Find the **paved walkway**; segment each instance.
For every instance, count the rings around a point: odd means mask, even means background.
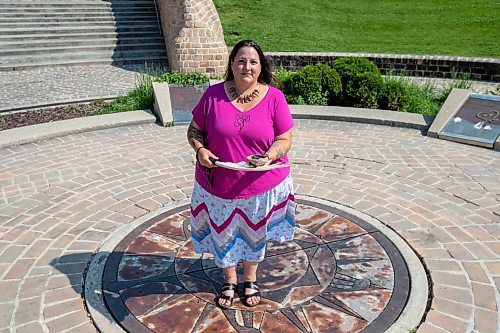
[[[120,95],[124,95],[135,88],[136,76],[138,72],[144,71],[144,66],[140,65],[117,66],[107,65],[91,65],[87,66],[71,66],[45,67],[12,71],[0,71],[0,111],[29,107],[56,104],[78,100],[90,100],[102,98],[115,98]]]
[[[96,332],[85,311],[80,292],[83,273],[93,253],[99,249],[104,240],[122,226],[167,204],[189,198],[193,182],[193,155],[185,140],[186,126],[163,128],[156,125],[139,125],[77,134],[0,150],[0,291],[0,332]],[[404,237],[423,259],[433,283],[431,308],[419,330],[423,333],[444,332],[499,332],[498,307],[500,303],[500,155],[493,151],[425,137],[416,130],[346,122],[298,120],[291,155],[297,194],[320,198],[345,205],[378,219]]]

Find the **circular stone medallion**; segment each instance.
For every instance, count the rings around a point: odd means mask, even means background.
[[[164,213],[142,224],[123,239],[109,256],[104,269],[103,286],[104,301],[117,322],[128,332],[342,332],[381,332],[390,327],[404,309],[410,286],[408,269],[401,254],[386,236],[369,224],[356,217],[334,208],[317,203],[298,200],[296,236],[293,241],[282,243],[268,241],[265,260],[259,264],[258,280],[262,296],[261,303],[254,307],[245,307],[237,296],[231,308],[223,311],[215,306],[214,299],[221,290],[223,279],[222,271],[215,266],[211,256],[207,254],[201,255],[194,252],[190,237],[189,206],[184,206]],[[242,268],[240,264],[237,269],[239,281],[242,281]],[[241,283],[238,290],[244,290]]]

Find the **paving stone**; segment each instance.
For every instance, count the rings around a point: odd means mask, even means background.
[[[57,262],[58,258],[62,255],[62,251],[58,249],[54,249],[50,248],[51,249],[46,250],[44,254],[40,256],[39,257],[39,258],[35,263],[36,266],[46,266],[53,265]],[[44,251],[40,252],[43,253],[43,252]]]
[[[472,253],[461,244],[459,243],[447,243],[449,244],[445,244],[446,249],[450,254],[452,258],[459,260],[473,260],[477,259]]]
[[[56,289],[71,286],[75,289],[79,289],[82,281],[83,273],[83,268],[81,271],[75,274],[70,274],[63,271],[59,271],[61,275],[54,275],[49,278],[49,282],[46,289]]]
[[[0,263],[8,263],[15,262],[15,261],[21,254],[26,248],[25,246],[13,245],[11,245],[6,248],[2,254],[0,254]]]
[[[80,292],[78,292],[72,287],[64,287],[64,288],[49,290],[45,293],[45,299],[44,301],[46,305],[50,305],[54,303],[60,302],[64,300],[70,300],[78,298],[79,300],[80,296]]]
[[[3,300],[1,304],[0,302],[0,328],[4,328],[9,326],[12,316],[14,309],[14,304],[13,302],[7,303],[3,303]],[[0,280],[0,284],[1,286],[1,282]]]
[[[485,265],[490,273],[493,274],[500,275],[500,261],[496,262],[486,262]]]
[[[28,246],[28,250],[24,253],[23,258],[31,258],[35,259],[39,258],[40,254],[43,253],[51,242],[50,240],[36,240],[29,248]]]
[[[16,309],[15,318],[14,318],[16,325],[21,325],[35,321],[39,320],[41,312],[41,297],[36,297],[26,300],[20,301]]]
[[[82,300],[80,299],[75,299],[66,301],[56,304],[50,306],[46,306],[43,311],[44,318],[49,320],[53,317],[58,317],[68,313],[77,312],[75,311],[85,312]]]
[[[471,318],[473,310],[472,306],[468,304],[459,303],[438,297],[434,297],[432,300],[432,309],[436,310],[442,313],[457,317],[465,321],[469,321]]]
[[[480,282],[489,284],[490,282],[488,278],[488,277],[479,263],[475,262],[463,262],[463,265],[466,270],[469,277],[472,281]]]
[[[482,333],[493,333],[497,332],[498,314],[497,312],[490,311],[480,308],[476,308],[474,316],[474,329]]]
[[[434,295],[437,297],[461,303],[468,304],[472,304],[472,296],[470,291],[462,289],[455,288],[447,286],[438,285],[433,287]]]
[[[86,315],[84,311],[77,311],[61,317],[56,318],[52,320],[47,320],[46,324],[50,332],[62,332],[74,327],[90,322]]]
[[[96,333],[98,332],[94,326],[89,322],[87,322],[82,325],[78,326],[67,331],[67,333]]]
[[[484,259],[488,259],[493,260],[498,259],[499,256],[497,255],[482,244],[478,242],[475,242],[471,243],[463,243],[463,244],[475,257]]]
[[[426,321],[432,324],[454,333],[467,333],[468,323],[452,317],[441,313],[437,311],[430,310],[426,317]]]
[[[472,285],[472,290],[474,294],[474,301],[476,306],[484,308],[489,310],[496,311],[497,307],[495,297],[495,290],[491,286],[477,283],[473,282]]]
[[[417,331],[417,333],[449,333],[449,331],[435,326],[428,323],[429,322],[424,322],[424,323],[420,325]]]
[[[43,329],[42,325],[38,322],[32,322],[26,325],[16,326],[16,333],[26,333],[43,332]]]
[[[469,284],[465,275],[445,272],[431,272],[431,278],[434,284],[439,285],[444,285],[462,288],[467,288]]]
[[[496,238],[491,235],[486,231],[479,226],[465,226],[467,227],[462,228],[476,239],[480,241],[494,241]]]
[[[39,275],[41,276],[29,277],[24,279],[20,286],[18,298],[21,299],[27,299],[35,297],[41,295],[45,289],[45,286],[48,280],[49,276],[47,275]]]
[[[13,263],[7,273],[4,277],[5,280],[14,279],[20,279],[27,275],[28,272],[31,267],[34,263],[36,259],[19,259]]]
[[[11,302],[15,300],[19,287],[19,282],[17,281],[4,281],[0,280],[0,290],[2,291],[0,294],[0,303],[2,303]]]

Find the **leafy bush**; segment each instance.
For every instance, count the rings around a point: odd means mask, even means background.
[[[381,80],[383,86],[383,81],[378,67],[372,62],[365,58],[351,57],[336,59],[333,63],[333,68],[339,75],[341,79],[343,90],[339,105],[349,106],[366,105],[362,107],[372,107],[368,105],[379,105],[373,101],[380,94],[379,90],[384,88],[379,87]],[[368,92],[369,86],[378,87],[376,92],[368,96]],[[364,90],[361,92],[356,92],[355,87],[358,86]]]
[[[369,72],[374,73],[380,75],[380,72],[376,64],[372,62],[365,58],[351,57],[342,58],[336,59],[333,63],[332,67],[340,76],[342,83],[344,87],[355,77],[361,74]]]
[[[382,109],[397,111],[401,111],[407,107],[410,98],[408,91],[403,83],[399,81],[393,80],[386,80],[385,83],[385,89],[380,99],[379,104]]]
[[[385,84],[380,74],[369,72],[365,72],[352,77],[348,82],[345,88],[346,95],[344,101],[347,106],[351,106],[363,108],[378,108],[379,104],[378,102],[382,95],[385,89]]]
[[[328,66],[323,64],[307,65],[303,70],[290,75],[282,81],[283,90],[289,102],[293,104],[296,103],[312,105],[333,105],[337,96],[341,93],[342,87],[340,79],[337,73]]]
[[[194,85],[207,83],[210,80],[202,74],[198,73],[188,73],[172,72],[168,72],[159,76],[154,79],[155,82],[161,82],[159,83],[165,82],[170,84],[183,85]]]
[[[290,77],[294,73],[292,72],[287,70],[281,67],[273,73],[273,79],[271,83],[271,85],[272,85],[281,90],[283,90],[283,81],[284,81]]]

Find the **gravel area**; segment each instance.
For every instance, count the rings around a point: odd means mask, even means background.
[[[0,114],[0,131],[24,126],[75,118],[81,117],[92,116],[95,110],[102,109],[105,105],[103,102],[102,104],[84,104],[68,105],[34,110],[11,112],[10,113]]]

